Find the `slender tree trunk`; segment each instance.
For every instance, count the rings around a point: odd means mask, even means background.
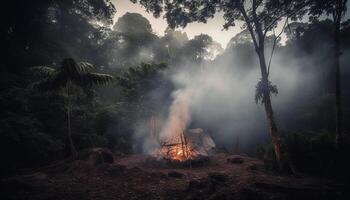
[[[280,138],[274,116],[271,100],[269,88],[269,83],[267,69],[265,58],[264,51],[261,47],[258,53],[261,71],[262,76],[263,92],[263,101],[268,122],[268,126],[276,158],[277,161],[279,165],[280,168],[281,166],[281,155],[280,157],[281,152],[280,147],[281,149]]]
[[[244,7],[244,3],[241,2],[239,5],[240,10],[247,25],[249,31],[251,35],[256,52],[259,58],[260,67],[262,76],[263,92],[263,101],[268,122],[268,125],[272,143],[274,148],[276,159],[280,169],[281,169],[281,158],[280,153],[281,149],[280,141],[280,137],[278,133],[277,126],[274,117],[270,96],[268,74],[265,56],[264,51],[264,46],[265,36],[262,29],[261,24],[256,13],[257,6],[256,8],[257,1],[253,0],[252,10],[253,22],[255,29],[253,28],[251,20],[247,15],[247,13]]]
[[[335,75],[335,91],[336,111],[336,144],[338,144],[339,136],[343,135],[343,126],[342,111],[341,90],[341,80],[340,73],[341,75],[340,64],[340,19],[336,19],[335,22],[335,33],[334,38],[335,40],[334,53]]]
[[[76,157],[77,153],[77,152],[74,145],[72,138],[71,127],[71,103],[70,88],[70,84],[68,83],[66,87],[67,97],[68,98],[67,103],[67,123],[68,133],[68,137],[71,153],[73,157]]]

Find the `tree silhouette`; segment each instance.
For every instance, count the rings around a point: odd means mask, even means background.
[[[68,138],[71,152],[73,157],[76,157],[77,152],[72,139],[71,124],[72,97],[73,93],[72,88],[73,84],[79,87],[84,88],[90,87],[94,85],[105,85],[109,83],[114,79],[111,75],[96,73],[88,72],[95,67],[89,63],[85,62],[76,62],[74,59],[68,58],[62,61],[62,65],[59,69],[55,69],[51,67],[47,66],[41,66],[33,67],[33,70],[38,71],[46,76],[43,80],[39,81],[34,84],[34,87],[41,91],[54,91],[63,90],[63,91],[67,97],[67,120]]]
[[[347,5],[347,0],[313,0],[309,10],[309,13],[313,19],[313,17],[318,17],[323,14],[330,15],[332,19],[334,28],[334,54],[333,61],[335,69],[335,91],[336,113],[336,143],[338,143],[339,136],[343,134],[343,116],[342,103],[341,96],[342,98],[341,89],[341,80],[340,57],[341,53],[340,46],[340,34],[342,19],[344,18],[347,8],[346,3]]]

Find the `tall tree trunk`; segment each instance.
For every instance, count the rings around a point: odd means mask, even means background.
[[[73,157],[76,157],[77,153],[77,152],[72,139],[71,126],[71,104],[70,87],[70,83],[68,83],[66,87],[67,97],[68,98],[67,103],[67,123],[68,133],[68,137],[71,153]]]
[[[338,144],[339,137],[343,132],[342,115],[342,111],[341,90],[341,80],[340,73],[341,75],[340,64],[340,17],[339,17],[334,21],[335,25],[335,33],[334,37],[335,41],[334,46],[334,53],[335,75],[335,91],[336,111],[336,144]]]
[[[281,147],[280,142],[280,137],[278,133],[277,126],[274,117],[271,101],[269,87],[268,73],[267,68],[264,51],[265,40],[265,36],[262,29],[261,24],[256,13],[257,5],[256,7],[257,1],[253,0],[252,10],[253,22],[255,29],[253,28],[251,20],[247,15],[247,13],[244,7],[244,3],[242,2],[239,3],[239,8],[247,25],[249,31],[251,35],[256,52],[259,58],[260,67],[262,76],[263,92],[263,101],[268,122],[268,125],[272,143],[274,148],[276,159],[280,169],[281,169],[281,164],[280,159],[281,161],[280,150]]]
[[[280,150],[281,146],[280,142],[280,138],[274,116],[271,100],[269,88],[269,83],[267,69],[263,47],[262,46],[259,50],[258,54],[259,58],[260,66],[262,76],[263,92],[263,101],[265,109],[266,116],[268,121],[268,126],[275,154],[279,167],[281,167],[281,158],[280,154],[281,154]]]

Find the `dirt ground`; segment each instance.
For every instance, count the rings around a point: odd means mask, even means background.
[[[27,200],[104,200],[114,199],[137,200],[141,199],[150,200],[183,200],[197,200],[206,199],[211,200],[240,199],[244,200],[275,199],[289,200],[298,199],[349,199],[349,187],[339,183],[318,178],[282,176],[266,171],[263,163],[256,159],[244,156],[218,154],[211,157],[206,165],[189,168],[182,168],[154,165],[148,161],[148,157],[143,155],[133,155],[116,157],[112,164],[103,163],[96,166],[84,160],[71,161],[63,161],[26,175],[3,179],[0,182],[0,199]],[[233,158],[239,162],[228,162],[227,160]]]

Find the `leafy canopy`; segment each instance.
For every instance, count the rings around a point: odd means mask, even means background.
[[[46,75],[44,79],[36,83],[35,86],[40,90],[44,91],[53,90],[57,90],[66,87],[68,83],[72,83],[77,85],[83,88],[87,87],[91,87],[93,85],[104,85],[110,82],[114,79],[111,75],[89,72],[94,68],[90,63],[84,62],[77,62],[73,59],[69,58],[63,60],[60,69],[55,69],[51,67],[47,66],[41,66],[33,67],[33,70],[37,71],[42,74]]]
[[[188,23],[195,22],[199,22],[206,23],[208,19],[213,18],[217,12],[223,13],[224,23],[223,25],[225,29],[236,25],[236,20],[244,22],[243,28],[247,28],[254,20],[253,18],[258,19],[258,23],[251,24],[253,29],[260,29],[266,33],[276,26],[277,24],[282,18],[287,16],[295,19],[301,16],[304,6],[309,2],[304,0],[285,0],[283,1],[277,0],[199,0],[193,1],[181,0],[130,0],[134,3],[138,2],[145,7],[148,12],[152,12],[155,17],[159,17],[164,11],[168,23],[171,28],[180,27],[186,27]]]

